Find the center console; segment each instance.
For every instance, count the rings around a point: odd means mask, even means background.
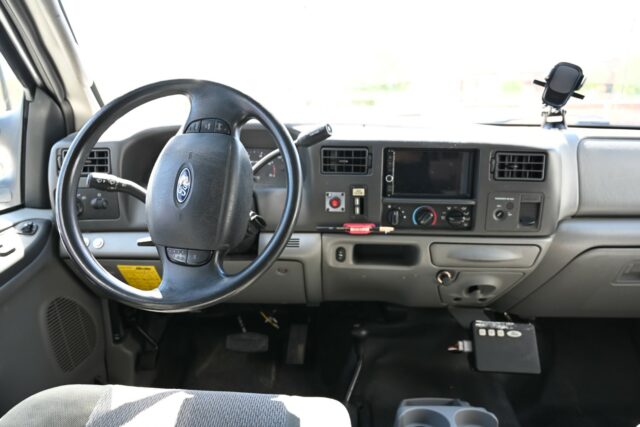
[[[382,223],[399,229],[470,230],[473,226],[475,201],[474,197],[474,185],[476,150],[435,149],[386,148],[384,152],[383,214]]]
[[[447,144],[439,143],[421,146],[414,144],[380,147],[382,166],[378,176],[380,192],[380,225],[393,227],[398,233],[433,234],[493,235],[505,233],[515,235],[550,234],[556,226],[558,200],[556,194],[558,183],[557,165],[550,163],[549,154],[542,151],[521,151],[508,147],[491,146],[480,144]]]
[[[545,254],[558,223],[560,202],[561,164],[558,152],[551,147],[518,145],[518,139],[494,143],[430,141],[422,142],[409,140],[371,141],[366,144],[332,141],[332,146],[341,146],[345,158],[343,171],[352,160],[346,159],[347,149],[367,150],[360,172],[328,173],[319,168],[310,178],[309,187],[317,189],[317,199],[309,198],[308,215],[322,226],[322,275],[324,300],[354,300],[391,301],[402,305],[421,306],[447,305],[452,306],[479,307],[490,305],[510,289],[529,277]],[[393,228],[385,234],[380,231],[378,235],[347,235],[339,226],[354,223],[371,224]],[[333,210],[328,202],[343,195],[344,204]],[[365,190],[356,195],[354,188]]]

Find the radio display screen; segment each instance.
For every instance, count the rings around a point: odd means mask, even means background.
[[[423,198],[455,198],[466,199],[472,197],[472,183],[474,150],[428,149],[392,149],[387,154],[387,159],[393,158],[393,176],[392,185],[387,187],[391,191],[387,191],[387,196]]]

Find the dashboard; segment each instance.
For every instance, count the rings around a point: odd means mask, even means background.
[[[602,138],[597,135],[526,127],[475,126],[443,129],[337,126],[331,139],[299,150],[304,174],[302,205],[294,234],[278,263],[254,285],[234,298],[233,302],[317,304],[324,301],[380,301],[419,307],[485,307],[531,315],[557,315],[559,308],[576,316],[617,313],[628,297],[611,283],[639,283],[640,257],[640,224],[637,242],[629,243],[634,233],[607,236],[601,230],[621,223],[609,219],[623,211],[625,219],[640,217],[640,197],[610,170],[600,177],[595,171],[600,157],[630,166],[627,174],[640,159],[640,143],[627,135],[620,139]],[[88,187],[81,177],[77,202],[78,216],[90,249],[105,268],[120,278],[120,265],[149,265],[162,270],[154,247],[138,247],[137,240],[147,236],[144,204],[123,194],[105,193]],[[99,142],[85,166],[86,173],[93,171],[112,173],[145,185],[159,151],[179,129],[168,127],[150,129],[120,141]],[[255,209],[268,224],[249,250],[230,256],[224,264],[231,271],[240,271],[254,254],[266,245],[279,220],[287,190],[283,160],[277,158],[258,172],[254,179]],[[240,135],[253,164],[276,148],[272,137],[258,124],[248,124]],[[48,167],[52,198],[59,166],[72,135],[53,146]],[[374,224],[381,232],[365,235],[348,232],[352,224]],[[563,271],[576,268],[578,279],[557,279]],[[291,126],[290,131],[294,139],[304,128]],[[606,252],[628,240],[614,256]],[[607,268],[588,262],[593,257],[602,260]],[[632,307],[627,311],[640,314],[640,308]]]

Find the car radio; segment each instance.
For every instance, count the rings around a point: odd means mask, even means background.
[[[423,149],[395,148],[385,150],[385,156],[384,193],[386,197],[429,198],[468,199],[472,197],[472,187],[474,150],[440,149]]]
[[[473,178],[475,150],[441,149],[387,148],[384,153],[385,166],[383,189],[385,199],[383,205],[383,223],[399,228],[446,229],[470,230],[473,224]]]

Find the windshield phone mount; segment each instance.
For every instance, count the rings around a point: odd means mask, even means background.
[[[585,81],[585,77],[581,68],[577,65],[565,62],[560,62],[554,66],[544,81],[534,80],[534,84],[544,87],[542,96],[542,100],[544,107],[542,113],[543,121],[542,126],[546,128],[558,128],[562,129],[566,128],[565,118],[566,110],[563,108],[572,96],[579,99],[584,99],[584,96],[575,92],[582,87]]]

